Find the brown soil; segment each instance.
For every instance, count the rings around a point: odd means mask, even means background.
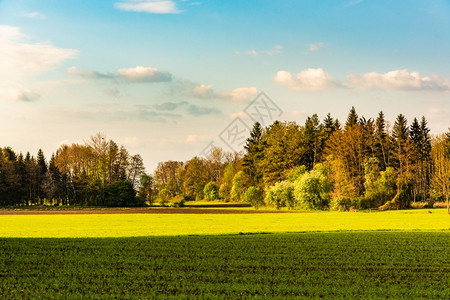
[[[228,209],[218,209],[210,208],[212,209],[190,208],[107,208],[103,209],[88,209],[46,210],[12,210],[0,210],[0,215],[48,215],[71,214],[244,214],[267,213],[298,213],[298,211],[284,211],[262,210],[250,210]]]

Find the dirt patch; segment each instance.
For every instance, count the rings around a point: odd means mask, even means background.
[[[263,210],[250,210],[228,209],[218,209],[210,208],[206,209],[198,208],[107,208],[105,209],[85,209],[63,210],[0,210],[0,215],[50,215],[73,214],[238,214],[283,213],[299,213],[299,211],[285,211]]]

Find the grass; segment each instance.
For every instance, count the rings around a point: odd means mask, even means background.
[[[373,212],[329,212],[246,214],[85,214],[63,215],[0,215],[0,237],[120,237],[219,234],[252,233],[265,232],[305,232],[350,231],[397,230],[404,231],[441,231],[450,229],[450,218],[445,209],[434,209],[431,215],[425,210],[416,210]]]
[[[314,233],[246,235],[119,238],[63,239],[36,239],[0,238],[0,299],[27,299],[31,298],[52,299],[101,299],[208,298],[236,299],[249,297],[280,298],[306,297],[323,298],[434,298],[445,299],[450,297],[450,234],[446,232],[335,232],[331,233]]]

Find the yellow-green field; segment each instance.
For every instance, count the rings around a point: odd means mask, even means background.
[[[242,214],[85,214],[63,215],[0,215],[0,237],[123,237],[146,236],[159,236],[244,233],[273,232],[315,232],[338,231],[364,231],[387,230],[410,231],[450,231],[450,218],[445,209],[434,209],[431,214],[426,210],[415,210],[376,212],[324,212],[290,213]]]

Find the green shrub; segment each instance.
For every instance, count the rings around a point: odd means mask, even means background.
[[[263,198],[263,194],[261,190],[253,186],[250,186],[244,194],[244,201],[249,203],[257,209],[262,205],[264,204]]]
[[[212,181],[205,185],[204,190],[204,198],[207,200],[218,200],[219,198],[219,189],[215,182],[212,182]]]
[[[331,183],[326,176],[328,171],[326,167],[321,164],[317,164],[312,171],[304,173],[303,175],[296,180],[294,194],[295,196],[296,206],[309,210],[322,209],[328,209],[331,199]]]
[[[170,200],[169,205],[171,207],[184,207],[185,200],[183,196],[181,196],[177,195]]]
[[[279,209],[283,207],[287,207],[291,209],[295,207],[294,186],[293,182],[285,181],[281,181],[283,182],[278,182],[274,185],[268,188],[266,192],[265,203],[272,205]]]
[[[173,196],[171,191],[167,189],[162,189],[158,194],[158,200],[160,205],[162,206],[166,206],[169,202],[172,197]]]

